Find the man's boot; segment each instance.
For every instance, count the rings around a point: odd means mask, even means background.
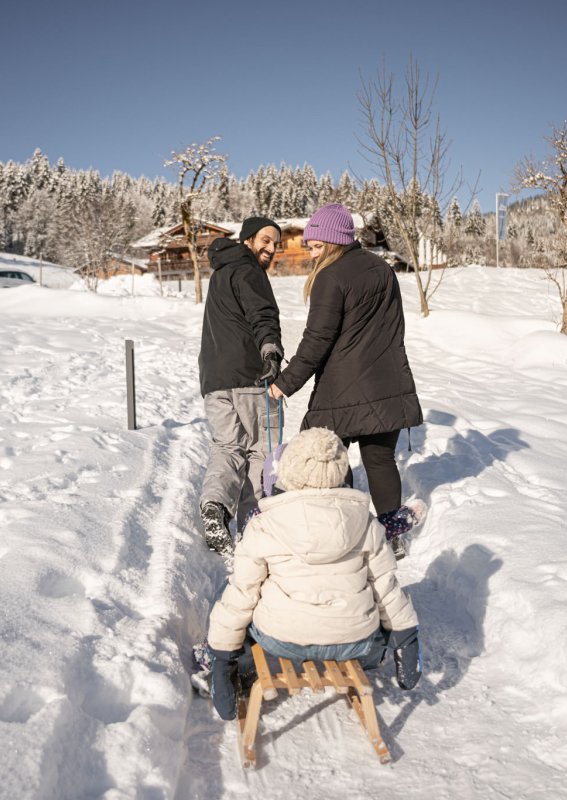
[[[201,508],[201,516],[204,527],[205,539],[208,547],[222,555],[232,555],[234,548],[232,537],[229,528],[230,517],[227,510],[220,502],[210,501],[203,504]]]

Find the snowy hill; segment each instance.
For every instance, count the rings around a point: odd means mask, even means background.
[[[33,277],[38,283],[41,282],[43,286],[51,288],[67,288],[77,282],[77,277],[70,268],[57,265],[46,261],[42,262],[34,258],[8,253],[0,252],[0,268],[9,268],[22,269]]]
[[[391,768],[380,765],[345,700],[330,693],[267,703],[258,739],[259,769],[245,775],[239,765],[235,727],[214,717],[208,702],[193,695],[185,669],[192,643],[202,636],[211,599],[226,574],[221,560],[204,547],[198,521],[198,502],[209,437],[198,385],[197,357],[203,308],[187,297],[101,296],[33,286],[0,292],[0,631],[0,799],[11,800],[263,798],[426,800],[513,797],[517,800],[567,798],[567,558],[565,544],[567,449],[567,338],[556,333],[561,310],[553,292],[538,271],[470,267],[449,272],[434,299],[431,317],[420,318],[413,275],[400,275],[407,320],[407,346],[427,422],[401,438],[398,456],[406,497],[421,496],[431,505],[428,521],[398,570],[420,616],[426,674],[413,693],[397,689],[391,659],[374,675],[376,703],[384,737],[395,759]],[[293,354],[307,315],[301,299],[302,278],[274,278],[288,356]],[[135,340],[139,431],[126,431],[124,341]],[[308,386],[288,401],[285,436],[296,433],[310,393]],[[356,451],[350,450],[358,487],[366,488]]]

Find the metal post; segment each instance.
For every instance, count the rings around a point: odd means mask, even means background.
[[[499,265],[499,246],[498,225],[498,216],[496,216],[496,266],[498,269]]]
[[[134,342],[131,340],[125,340],[126,356],[126,370],[127,392],[127,406],[128,430],[135,430],[137,426],[136,423],[135,384],[134,353]]]
[[[162,274],[161,255],[158,255],[158,272],[160,288],[160,295],[163,296]]]
[[[503,241],[506,237],[506,217],[507,213],[506,204],[506,200],[501,201],[500,198],[508,198],[509,194],[500,192],[496,194],[496,267],[499,267],[499,242],[502,237]],[[501,230],[501,218],[502,216],[503,225]]]

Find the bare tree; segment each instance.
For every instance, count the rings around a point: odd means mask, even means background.
[[[419,244],[420,234],[438,246],[442,245],[442,211],[461,184],[458,176],[447,190],[445,183],[448,170],[447,157],[448,143],[441,129],[439,116],[434,116],[433,105],[437,81],[431,84],[428,76],[422,77],[418,64],[410,58],[402,89],[397,93],[393,75],[382,68],[375,79],[367,81],[361,76],[362,87],[357,97],[362,111],[364,135],[359,141],[366,159],[374,166],[385,185],[390,214],[398,237],[414,269],[420,301],[422,316],[429,315],[429,299],[439,284],[432,285],[431,265],[425,275],[419,268]]]
[[[77,199],[73,198],[63,202],[59,211],[60,251],[60,258],[63,263],[73,264],[80,267],[88,289],[96,293],[99,279],[109,277],[112,258],[123,257],[127,250],[136,230],[136,209],[133,203],[124,198],[116,197],[107,181],[103,182],[99,192],[93,195]]]
[[[560,226],[556,233],[548,242],[549,250],[542,265],[549,280],[556,286],[562,306],[562,314],[561,333],[567,334],[567,165],[567,121],[564,121],[561,127],[552,127],[551,135],[544,138],[550,149],[549,157],[540,163],[528,157],[516,167],[516,190],[527,188],[541,190],[545,192],[550,208],[560,222]]]
[[[194,273],[195,293],[195,303],[202,303],[202,290],[197,243],[197,238],[199,230],[198,209],[198,202],[206,185],[219,179],[223,168],[226,162],[226,156],[216,153],[214,145],[221,137],[213,136],[204,143],[193,143],[180,152],[172,151],[172,158],[165,161],[165,166],[172,166],[176,168],[178,173],[178,200],[189,251]]]

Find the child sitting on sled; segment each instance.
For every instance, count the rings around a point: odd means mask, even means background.
[[[364,669],[378,666],[388,646],[393,649],[398,683],[402,689],[413,689],[421,674],[417,617],[411,602],[397,581],[395,555],[386,540],[385,528],[369,511],[369,494],[343,486],[348,466],[347,450],[335,433],[323,428],[313,428],[297,434],[283,450],[277,464],[276,482],[269,495],[259,502],[260,513],[251,518],[234,554],[234,570],[223,593],[212,609],[208,634],[208,647],[212,657],[212,701],[222,719],[233,719],[236,714],[236,684],[237,662],[248,634],[273,656],[289,658],[297,663],[306,660],[345,660],[357,657]],[[425,503],[418,501],[408,511],[415,525],[425,516]]]

